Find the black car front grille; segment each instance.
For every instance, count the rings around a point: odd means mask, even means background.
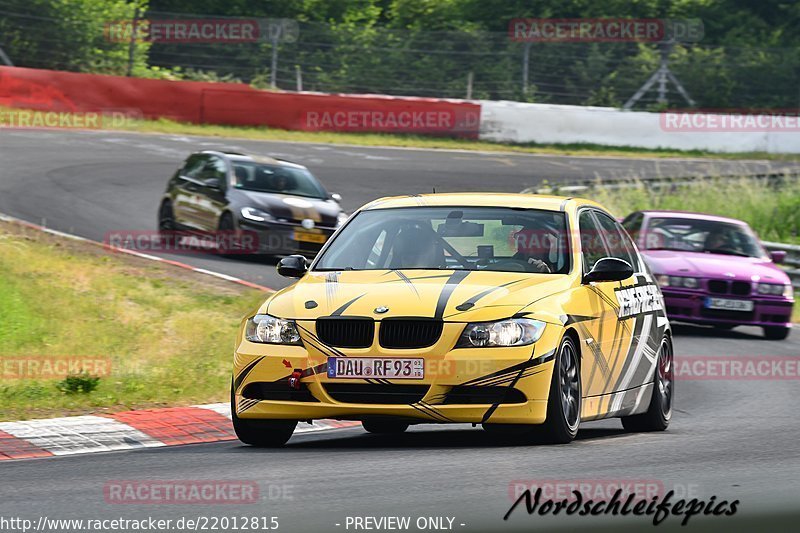
[[[247,399],[282,401],[315,402],[319,402],[311,393],[305,383],[301,383],[299,389],[295,389],[289,386],[288,381],[282,381],[278,382],[253,382],[248,384],[242,391],[242,396]]]
[[[316,330],[318,338],[324,343],[330,346],[345,348],[366,348],[371,346],[374,338],[374,321],[370,318],[330,317],[316,319]]]
[[[410,404],[420,401],[425,395],[429,389],[429,385],[396,385],[333,383],[327,383],[323,385],[328,394],[336,401],[346,403],[377,404]]]
[[[396,349],[406,349],[423,348],[431,346],[439,340],[443,330],[443,322],[435,319],[396,319],[386,319],[381,322],[379,338],[380,345],[385,348]]]
[[[731,290],[732,294],[741,296],[750,295],[751,293],[751,286],[750,282],[740,281],[733,281]]]
[[[708,283],[709,292],[716,294],[727,294],[728,290],[728,282],[721,280],[710,280]]]
[[[708,318],[712,318],[728,320],[740,320],[749,321],[754,319],[754,311],[723,310],[702,308],[700,312],[702,317]]]

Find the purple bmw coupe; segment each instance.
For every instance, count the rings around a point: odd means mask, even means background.
[[[638,211],[627,216],[621,223],[636,242],[651,270],[661,286],[669,319],[676,321],[710,325],[722,329],[729,329],[739,325],[761,326],[767,339],[784,340],[790,332],[792,308],[794,301],[791,283],[788,275],[775,265],[784,259],[786,252],[767,252],[747,224],[739,220],[703,214],[674,211]]]

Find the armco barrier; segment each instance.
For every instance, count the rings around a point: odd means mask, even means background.
[[[41,70],[15,67],[0,67],[0,106],[66,112],[126,112],[146,118],[166,118],[185,122],[268,127],[293,130],[401,133],[478,138],[480,109],[478,104],[463,101],[374,95],[338,95],[260,91],[243,84],[232,84],[155,80]]]
[[[661,113],[625,111],[613,108],[521,103],[508,101],[481,101],[481,120],[480,139],[499,142],[559,144],[573,144],[578,143],[646,148],[660,148],[684,150],[704,150],[720,152],[747,152],[760,151],[774,153],[800,153],[800,127],[790,131],[679,131],[665,128]],[[721,116],[711,113],[699,113],[701,117],[712,118]]]

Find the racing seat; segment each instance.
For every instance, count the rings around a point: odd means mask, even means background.
[[[410,268],[436,268],[446,266],[444,251],[443,247],[436,239],[432,230],[417,226],[404,226],[395,237],[392,256],[389,268],[395,269]]]

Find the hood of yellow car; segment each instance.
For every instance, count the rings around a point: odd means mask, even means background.
[[[488,321],[509,318],[534,301],[568,289],[572,283],[567,275],[483,271],[443,270],[376,270],[363,271],[310,272],[295,284],[275,294],[265,305],[262,311],[281,318],[314,319],[324,316],[353,316],[370,317],[376,320],[395,317],[425,317],[457,322]]]

